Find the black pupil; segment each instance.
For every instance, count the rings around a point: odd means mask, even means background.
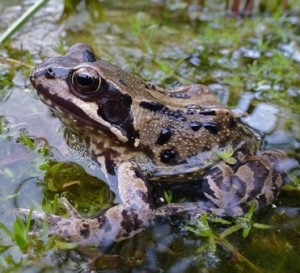
[[[86,74],[80,74],[77,76],[77,80],[78,84],[84,87],[88,87],[93,85],[94,81],[92,77],[90,75]]]

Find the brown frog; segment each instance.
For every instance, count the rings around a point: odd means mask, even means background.
[[[53,109],[65,126],[74,133],[87,147],[90,154],[99,164],[103,171],[118,179],[118,189],[121,203],[105,211],[97,217],[90,219],[82,219],[77,211],[65,201],[66,206],[70,212],[71,218],[35,213],[37,217],[49,219],[50,225],[50,233],[82,245],[103,245],[128,238],[143,230],[158,216],[186,213],[190,215],[198,215],[202,213],[213,213],[220,216],[241,216],[253,202],[258,209],[272,203],[278,194],[283,180],[282,162],[286,157],[284,152],[272,150],[257,155],[257,140],[252,131],[241,124],[230,110],[220,104],[207,86],[197,84],[182,87],[172,90],[164,90],[125,72],[118,67],[96,57],[94,52],[87,44],[79,43],[71,47],[65,56],[54,57],[43,62],[32,71],[30,78],[41,100]],[[205,199],[198,202],[188,202],[155,207],[146,184],[154,181],[178,183],[193,181],[201,184]],[[220,153],[230,151],[234,160],[230,164],[220,159]]]

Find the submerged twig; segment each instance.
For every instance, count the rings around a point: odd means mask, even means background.
[[[14,64],[19,65],[23,67],[26,67],[32,69],[33,67],[33,65],[28,64],[22,61],[21,61],[14,59],[0,56],[0,62]]]

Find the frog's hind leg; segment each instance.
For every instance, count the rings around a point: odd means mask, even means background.
[[[272,204],[279,194],[283,181],[285,175],[284,171],[283,164],[287,157],[285,153],[281,151],[274,150],[264,152],[263,154],[258,156],[254,155],[246,157],[243,161],[232,167],[224,162],[221,162],[209,170],[206,174],[203,181],[203,191],[206,198],[217,208],[223,209],[223,215],[233,216],[242,215],[249,209],[249,205],[254,202],[257,210],[268,205]]]
[[[284,152],[274,150],[265,152],[259,156],[248,156],[242,162],[238,163],[234,166],[230,166],[224,162],[220,162],[210,169],[204,176],[202,188],[206,199],[198,202],[189,202],[164,205],[156,210],[156,215],[189,215],[193,220],[203,213],[210,213],[219,216],[239,216],[245,214],[249,209],[251,203],[255,204],[257,210],[273,203],[280,191],[283,181],[285,175],[283,166],[287,157]]]

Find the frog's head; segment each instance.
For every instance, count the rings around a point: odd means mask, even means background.
[[[137,136],[133,126],[133,120],[131,110],[132,98],[126,90],[126,86],[122,80],[123,75],[128,79],[129,75],[117,67],[97,58],[92,48],[83,43],[79,43],[72,46],[64,56],[54,57],[46,60],[39,65],[31,72],[30,79],[38,94],[42,101],[64,117],[75,121],[78,127],[89,128],[93,130],[111,133],[116,136],[119,141],[126,142],[134,142]]]

